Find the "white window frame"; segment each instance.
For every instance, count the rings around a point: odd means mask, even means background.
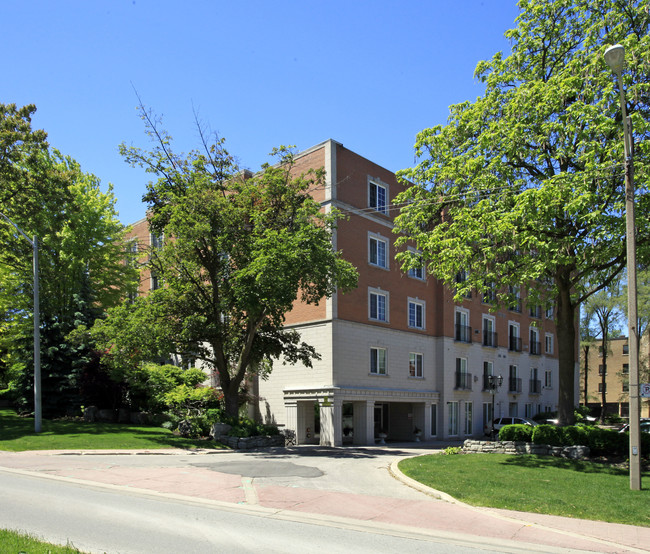
[[[386,348],[380,347],[370,347],[369,375],[388,375],[387,364],[387,352]]]
[[[469,401],[465,401],[464,406],[464,415],[465,413],[464,422],[464,435],[468,436],[473,434],[473,402]]]
[[[409,352],[409,378],[423,378],[423,354],[416,352]]]
[[[373,266],[388,269],[389,267],[388,261],[389,257],[389,240],[378,234],[372,233],[368,233],[368,263]],[[383,261],[381,258],[381,250],[383,246]],[[375,261],[372,260],[374,256]]]
[[[389,294],[387,291],[383,291],[379,289],[369,288],[368,293],[368,320],[389,323]],[[383,298],[384,305],[383,318],[380,317],[381,313],[380,314],[379,298]],[[376,303],[375,309],[377,316],[372,318],[373,306],[373,297],[376,298]]]
[[[163,246],[164,238],[164,234],[156,235],[158,234],[150,233],[150,244],[152,248],[156,248],[158,249],[162,247]]]
[[[389,193],[388,186],[373,179],[368,179],[368,206],[378,212],[384,215],[388,215]],[[371,192],[374,186],[376,190],[375,195],[375,201],[373,202],[372,198],[373,194]],[[383,202],[380,202],[380,190],[383,191]]]
[[[449,401],[448,404],[448,436],[459,436],[459,401]]]
[[[546,333],[545,336],[545,353],[548,354],[553,354],[554,352],[554,335],[551,333]]]
[[[425,301],[422,301],[416,298],[411,298],[409,297],[407,301],[407,324],[409,328],[424,330],[426,326],[425,319],[426,310],[426,306]],[[420,325],[418,325],[417,317],[418,307],[420,311]],[[414,311],[414,319],[412,319],[411,314],[412,306]]]
[[[545,370],[545,375],[544,388],[547,389],[552,389],[553,387],[552,380],[553,382],[552,375],[552,370]]]

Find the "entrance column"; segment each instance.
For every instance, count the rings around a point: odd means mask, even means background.
[[[318,400],[320,412],[320,446],[335,446],[335,431],[334,427],[335,423],[334,410],[334,405],[329,397]]]
[[[424,440],[430,440],[432,437],[432,430],[431,411],[432,401],[426,401],[423,403],[424,409],[424,417],[422,431],[423,429],[423,436]]]
[[[369,401],[354,402],[353,424],[354,430],[353,443],[357,445],[374,445],[374,414],[375,400],[367,400]]]
[[[298,405],[296,400],[285,400],[286,420],[286,429],[295,432],[295,444],[301,444],[298,429]]]

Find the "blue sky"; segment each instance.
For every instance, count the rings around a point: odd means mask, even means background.
[[[136,89],[145,105],[163,117],[164,126],[175,139],[175,149],[184,152],[198,146],[193,112],[211,130],[226,138],[226,146],[244,168],[258,169],[274,146],[295,145],[300,151],[330,138],[394,172],[412,165],[415,136],[422,129],[446,122],[450,105],[477,98],[483,89],[473,76],[476,63],[510,47],[503,33],[513,27],[518,11],[515,0],[331,0],[327,1],[237,0],[224,1],[116,0],[55,1],[3,0],[0,27],[4,50],[1,85],[3,103],[35,104],[38,110],[33,125],[48,132],[51,145],[80,162],[84,171],[98,175],[104,187],[112,182],[122,222],[129,223],[145,216],[141,198],[149,178],[142,170],[130,168],[117,153],[120,142],[146,148],[150,145],[136,111]]]

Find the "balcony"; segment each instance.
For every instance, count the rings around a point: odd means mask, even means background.
[[[531,379],[529,382],[529,393],[532,394],[541,394],[542,387],[541,385],[541,381],[536,379]]]
[[[497,333],[489,331],[483,329],[483,346],[494,347],[498,347],[498,338]]]
[[[521,393],[522,391],[522,379],[520,378],[516,378],[510,377],[508,383],[508,392],[511,393]]]
[[[461,342],[470,343],[472,342],[472,338],[471,334],[472,330],[470,326],[463,325],[459,324],[456,324],[455,329],[455,340]]]
[[[468,373],[460,371],[455,371],[455,390],[463,390],[472,391],[472,375]]]
[[[521,352],[522,350],[522,339],[519,337],[514,336],[510,336],[509,339],[509,350],[515,352]]]
[[[536,341],[530,341],[530,347],[529,345],[531,355],[540,355],[542,354],[541,343],[542,342]]]

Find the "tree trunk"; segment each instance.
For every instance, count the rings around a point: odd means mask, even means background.
[[[607,327],[603,327],[602,354],[602,363],[601,386],[601,411],[599,420],[600,424],[604,424],[607,410],[606,405],[606,385],[607,363],[608,339]]]
[[[230,416],[237,417],[239,412],[239,387],[232,387],[224,388],[223,389],[225,408],[226,415]]]
[[[572,425],[575,420],[574,411],[575,407],[576,335],[575,324],[578,307],[572,302],[570,286],[564,284],[563,279],[558,279],[557,318],[556,324],[559,362],[559,378],[558,417],[560,425]]]
[[[588,385],[589,361],[589,357],[590,345],[585,345],[584,348],[584,406],[587,407],[588,397]]]

